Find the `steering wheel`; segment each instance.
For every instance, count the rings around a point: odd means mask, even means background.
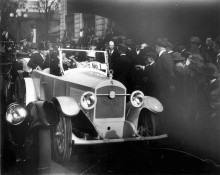
[[[100,70],[101,68],[101,63],[97,61],[91,61],[90,64],[90,68],[96,69]]]

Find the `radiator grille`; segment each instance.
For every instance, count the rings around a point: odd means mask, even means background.
[[[99,96],[101,95],[97,96],[96,114],[96,118],[98,119],[103,118],[122,118],[124,114],[124,108],[125,96],[117,96],[117,95],[112,99],[108,97],[110,96]],[[100,88],[97,90],[97,94],[108,94],[112,91],[114,91],[116,95],[117,94],[125,94],[125,89],[115,86],[108,86]]]

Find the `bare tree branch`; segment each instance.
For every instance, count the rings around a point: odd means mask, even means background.
[[[37,2],[38,8],[38,10],[40,14],[44,16],[45,22],[45,31],[47,37],[48,34],[48,27],[49,29],[48,25],[49,21],[53,16],[56,10],[58,9],[60,2],[59,0],[39,0],[38,4]]]

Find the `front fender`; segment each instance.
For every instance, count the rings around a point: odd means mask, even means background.
[[[25,84],[26,94],[26,98],[25,100],[27,106],[30,102],[37,101],[37,96],[35,87],[33,79],[30,77],[26,77],[28,78],[24,78]]]
[[[126,120],[130,121],[131,122],[137,127],[138,122],[140,113],[143,108],[145,108],[149,110],[154,113],[158,113],[163,111],[163,107],[159,100],[156,99],[156,98],[148,96],[145,96],[144,98],[144,102],[142,106],[138,107],[138,108],[133,106],[131,103],[132,102],[128,102],[126,106]]]
[[[56,112],[55,108],[52,102],[44,101],[36,101],[28,104],[26,108],[28,112],[28,116],[27,121],[28,125],[28,129],[31,129],[37,126],[43,126],[47,127],[54,126],[58,123],[58,116]]]
[[[74,99],[70,97],[62,96],[60,97],[54,97],[52,100],[52,101],[59,110],[60,111],[66,116],[70,117],[75,116],[80,112],[80,107]]]
[[[85,113],[81,110],[80,111],[76,116],[77,117],[73,117],[71,118],[72,126],[72,127],[81,132],[90,134],[90,136],[97,137],[98,135],[97,129],[96,128],[93,124],[89,119]],[[74,132],[73,133],[74,135]]]

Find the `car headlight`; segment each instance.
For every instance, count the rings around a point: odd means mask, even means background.
[[[23,122],[27,115],[27,112],[25,108],[20,105],[16,103],[12,103],[7,109],[6,114],[6,121],[11,124],[13,125],[17,125]]]
[[[92,92],[86,92],[82,94],[81,99],[81,105],[84,109],[89,110],[93,108],[94,108],[94,107],[96,104],[97,100],[96,95]]]
[[[140,91],[135,91],[131,94],[130,99],[130,101],[133,106],[136,107],[140,107],[144,102],[144,94]]]

